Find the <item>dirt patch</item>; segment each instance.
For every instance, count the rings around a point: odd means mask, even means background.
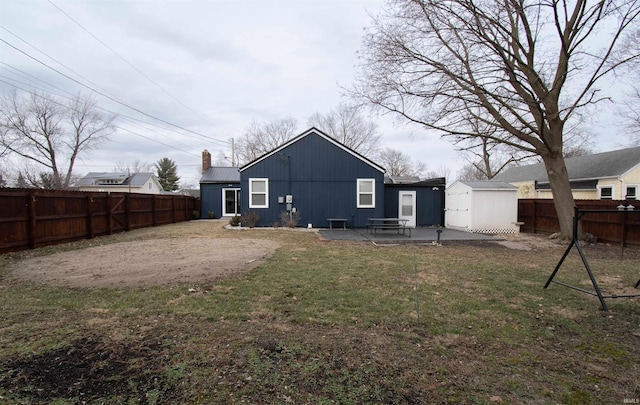
[[[8,267],[8,280],[26,281],[57,286],[82,287],[146,287],[171,284],[195,283],[219,279],[250,270],[272,255],[279,244],[273,241],[257,239],[226,239],[188,238],[184,239],[157,239],[109,244],[90,248],[21,260]]]
[[[514,250],[530,251],[539,249],[566,248],[566,243],[563,244],[554,239],[551,239],[547,236],[539,234],[521,233],[515,234],[505,234],[495,235],[504,240],[496,242],[498,244]]]

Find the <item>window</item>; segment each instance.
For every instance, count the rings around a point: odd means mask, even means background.
[[[240,203],[240,188],[234,188],[232,189],[222,189],[222,196],[223,200],[222,213],[223,216],[227,216],[240,215],[241,210]]]
[[[628,200],[637,200],[638,198],[638,186],[627,186],[626,188],[626,192],[625,199]]]
[[[605,200],[611,200],[613,196],[613,187],[609,186],[605,186],[607,187],[599,187],[599,198]]]
[[[268,178],[249,178],[249,208],[268,208]]]
[[[375,208],[375,179],[357,179],[357,208]]]

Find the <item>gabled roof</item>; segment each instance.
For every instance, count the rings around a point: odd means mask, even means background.
[[[387,170],[367,158],[341,143],[314,127],[311,127],[310,129],[295,137],[269,152],[268,152],[254,160],[239,168],[240,173],[241,172],[262,161],[277,153],[291,145],[314,133],[329,142],[379,171],[383,173]]]
[[[103,172],[90,172],[75,183],[75,186],[80,187],[89,187],[93,186],[100,187],[118,187],[122,186],[141,187],[145,185],[149,179],[156,176],[152,173],[134,173],[130,175],[125,173]]]
[[[227,167],[219,166],[217,167],[209,167],[203,174],[200,180],[200,183],[240,183],[240,175],[238,167]]]
[[[640,147],[630,148],[565,159],[567,170],[571,181],[588,180],[617,177],[625,174],[640,164]],[[504,181],[511,183],[527,181],[548,182],[548,177],[543,162],[531,165],[510,168],[493,179]]]

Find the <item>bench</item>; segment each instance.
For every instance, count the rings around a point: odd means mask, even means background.
[[[346,230],[346,226],[347,220],[346,218],[328,218],[327,220],[329,223],[330,230],[334,229],[333,228],[333,224],[336,223],[342,223],[343,227],[343,230]]]
[[[410,237],[411,235],[411,228],[406,227],[407,219],[391,218],[369,218],[369,223],[367,226],[369,233],[373,233],[375,237],[378,230],[396,230],[399,235],[402,230],[402,235]]]
[[[520,229],[524,224],[524,222],[512,222],[513,225],[515,225],[515,233],[520,233]]]

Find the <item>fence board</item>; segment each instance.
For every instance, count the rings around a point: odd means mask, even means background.
[[[587,232],[597,237],[599,241],[618,243],[626,243],[640,246],[640,202],[638,202],[634,210],[614,213],[587,213],[581,220],[582,229]],[[519,199],[518,204],[518,222],[525,222],[521,227],[521,232],[544,233],[551,234],[560,230],[554,203],[552,199]],[[616,210],[619,205],[629,206],[628,202],[616,200],[576,200],[577,208],[585,210]]]
[[[200,199],[188,196],[123,193],[90,192],[1,188],[0,193],[0,248],[0,253],[27,249],[85,239],[151,226],[155,226],[191,220],[193,211],[200,211]]]

